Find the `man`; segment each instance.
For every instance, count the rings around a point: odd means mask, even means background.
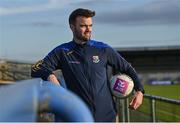
[[[95,12],[87,9],[80,8],[73,11],[69,17],[69,24],[71,29],[73,33],[73,40],[67,43],[62,44],[54,49],[42,60],[36,64],[32,68],[32,77],[40,77],[45,80],[49,80],[55,84],[60,85],[60,83],[56,77],[53,73],[54,70],[61,69],[66,83],[66,87],[81,97],[88,106],[92,113],[94,117],[95,121],[115,121],[116,112],[114,103],[111,91],[110,92],[109,81],[107,75],[107,66],[110,65],[115,69],[130,76],[134,81],[136,93],[130,104],[130,109],[136,109],[142,104],[144,90],[141,84],[133,67],[114,50],[109,46],[103,43],[91,40],[92,24],[92,17],[95,16]]]

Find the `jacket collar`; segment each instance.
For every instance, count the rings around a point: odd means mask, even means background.
[[[80,47],[82,47],[91,45],[91,40],[89,40],[84,44],[80,44],[76,43],[73,39],[72,41],[73,45]]]

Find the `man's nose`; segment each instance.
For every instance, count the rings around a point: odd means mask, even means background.
[[[86,28],[86,32],[87,30],[88,32],[91,31],[91,26],[87,26]]]

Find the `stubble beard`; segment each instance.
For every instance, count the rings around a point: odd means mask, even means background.
[[[91,35],[90,33],[87,37],[84,33],[84,35],[80,35],[79,33],[75,32],[74,38],[78,40],[79,42],[83,44],[84,43],[85,43],[91,39]]]

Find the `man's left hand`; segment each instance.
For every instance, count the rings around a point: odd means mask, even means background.
[[[142,104],[143,98],[143,93],[141,91],[137,91],[134,96],[130,103],[129,108],[135,110]]]

